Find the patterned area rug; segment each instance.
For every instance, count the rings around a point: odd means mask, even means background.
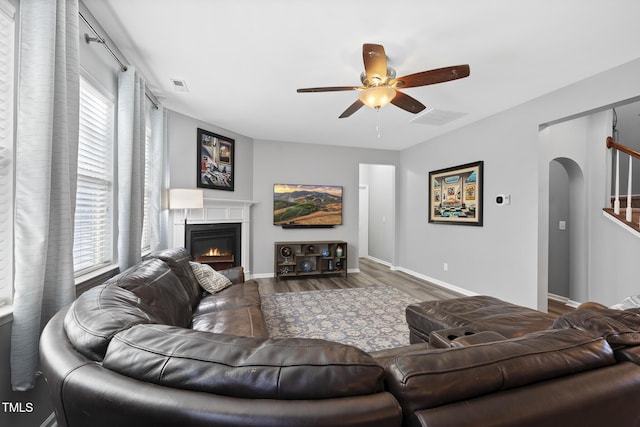
[[[270,337],[277,338],[299,337],[325,339],[355,346],[365,351],[372,351],[402,346],[409,344],[409,332],[405,317],[405,309],[407,305],[417,302],[415,298],[394,288],[386,286],[375,287],[268,294],[262,298],[262,309]]]

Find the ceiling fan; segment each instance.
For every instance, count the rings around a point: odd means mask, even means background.
[[[363,58],[365,70],[361,75],[362,86],[344,86],[307,88],[297,89],[297,93],[343,91],[356,90],[360,91],[359,98],[338,117],[345,118],[350,116],[357,111],[364,105],[368,106],[377,110],[390,103],[402,109],[415,114],[425,109],[424,105],[414,98],[398,90],[440,83],[467,77],[470,73],[470,68],[468,64],[435,69],[416,73],[397,78],[395,71],[387,66],[387,58],[383,45],[373,44],[363,44]]]

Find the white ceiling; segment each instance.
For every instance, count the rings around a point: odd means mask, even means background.
[[[404,149],[588,77],[640,57],[640,1],[636,0],[394,0],[82,0],[128,60],[144,75],[149,86],[167,108],[255,139],[391,149]],[[396,69],[398,76],[451,65],[470,64],[471,77],[441,84],[404,90],[435,111],[463,113],[447,125],[412,124],[416,116],[389,104],[378,113],[365,107],[346,119],[337,118],[357,97],[358,92],[295,93],[301,87],[360,85],[363,43],[384,44],[390,66]],[[185,80],[190,92],[175,92],[170,79]],[[381,138],[375,130],[379,120]]]

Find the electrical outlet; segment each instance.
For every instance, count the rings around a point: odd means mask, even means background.
[[[444,262],[446,263],[443,263],[443,269],[444,271],[448,271],[448,263]]]

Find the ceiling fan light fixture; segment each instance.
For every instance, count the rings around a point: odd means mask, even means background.
[[[416,114],[427,108],[419,101],[398,89],[410,88],[424,86],[451,81],[469,76],[470,69],[468,64],[447,67],[415,73],[396,78],[396,71],[387,66],[387,58],[383,45],[363,43],[363,59],[365,71],[360,76],[362,86],[344,86],[318,87],[297,89],[297,93],[347,91],[360,90],[358,99],[349,106],[339,117],[340,119],[349,117],[365,105],[377,111],[391,102],[397,107],[410,113]]]
[[[375,86],[363,90],[359,95],[359,100],[364,104],[369,107],[374,109],[378,109],[383,107],[387,105],[392,101],[396,94],[395,89],[389,86]]]

